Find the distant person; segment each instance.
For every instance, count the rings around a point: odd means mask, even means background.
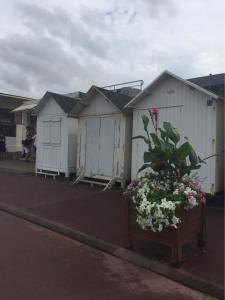
[[[31,149],[35,141],[36,136],[34,128],[31,126],[27,126],[26,129],[26,139],[24,140],[22,140],[23,150],[22,157],[24,158],[25,156],[27,161],[30,153],[31,153]]]

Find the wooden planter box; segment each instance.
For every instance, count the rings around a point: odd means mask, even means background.
[[[125,248],[132,248],[132,234],[136,234],[150,240],[158,242],[168,246],[171,248],[171,264],[176,267],[180,267],[182,259],[182,249],[185,243],[192,241],[193,239],[197,239],[198,244],[199,248],[205,246],[204,237],[205,220],[204,215],[204,205],[202,204],[192,209],[187,211],[181,205],[177,210],[176,216],[181,219],[181,223],[179,223],[177,229],[171,227],[164,229],[160,232],[154,232],[150,230],[143,230],[140,226],[136,221],[136,214],[134,209],[126,197],[124,199],[124,244]]]

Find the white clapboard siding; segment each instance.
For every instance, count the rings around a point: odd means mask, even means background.
[[[124,114],[110,102],[105,99],[101,94],[96,94],[91,100],[88,106],[82,110],[78,118],[78,142],[77,165],[79,170],[83,172],[84,176],[88,177],[113,178],[125,185],[125,181],[130,179],[131,149],[132,119],[130,115]]]
[[[219,158],[214,156],[207,160],[207,164],[203,165],[198,172],[199,176],[206,179],[202,184],[205,191],[212,193],[220,191],[224,189],[223,183],[224,179],[223,168],[224,170],[224,159],[221,152],[224,141],[224,103],[220,100],[213,100],[213,106],[206,105],[210,97],[201,91],[187,85],[178,79],[171,76],[168,76],[151,90],[150,94],[147,93],[140,101],[132,104],[133,110],[133,136],[144,134],[143,125],[141,117],[144,113],[149,116],[149,109],[155,107],[159,108],[159,126],[162,126],[163,121],[169,121],[178,129],[182,137],[187,136],[194,149],[201,158],[204,158],[220,152]],[[138,169],[143,165],[143,153],[146,148],[142,140],[133,140],[132,145],[132,179],[138,177]]]
[[[36,146],[37,144],[36,159],[36,169],[64,173],[67,178],[71,173],[75,173],[76,169],[76,155],[77,133],[78,122],[77,119],[68,117],[67,115],[52,97],[46,104],[39,112],[37,115],[37,138]]]

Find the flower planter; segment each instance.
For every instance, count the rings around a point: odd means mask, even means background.
[[[182,259],[182,247],[188,242],[196,239],[199,247],[204,246],[204,229],[205,225],[204,210],[204,205],[202,204],[193,208],[194,209],[186,210],[181,205],[176,212],[176,216],[180,218],[181,222],[177,227],[177,229],[171,227],[164,229],[160,232],[154,232],[150,230],[143,230],[140,226],[136,221],[136,214],[134,209],[131,204],[125,196],[124,201],[124,240],[125,248],[132,248],[132,235],[136,234],[152,241],[158,242],[168,246],[171,248],[171,264],[176,267],[180,267]]]

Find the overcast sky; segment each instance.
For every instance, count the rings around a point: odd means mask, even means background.
[[[0,11],[0,92],[39,98],[48,90],[60,93],[67,93],[75,91],[86,91],[93,83],[100,86],[133,80],[142,79],[148,84],[165,69],[170,71],[184,78],[194,77],[224,72],[225,0],[190,0],[186,1],[176,0],[65,0],[20,0],[5,1]]]

